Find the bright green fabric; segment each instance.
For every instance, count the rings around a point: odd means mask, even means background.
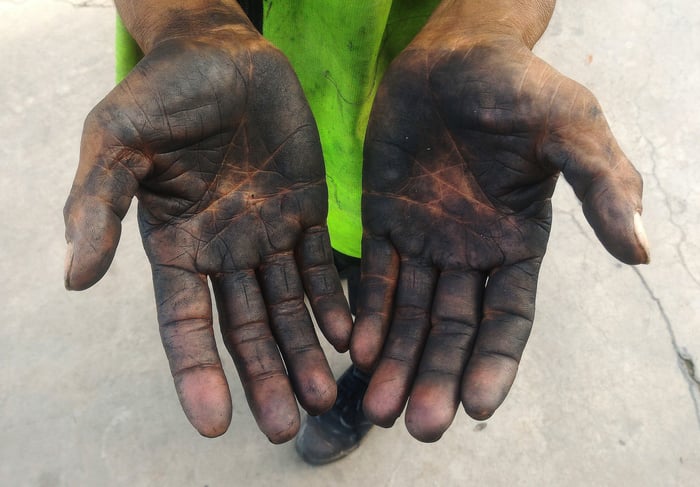
[[[299,78],[317,122],[324,153],[329,194],[328,224],[333,248],[347,255],[359,257],[361,253],[361,189],[363,141],[369,113],[380,80],[390,62],[410,41],[424,24],[440,0],[378,0],[355,2],[344,0],[264,0],[263,34],[287,55]],[[117,70],[119,79],[127,74],[140,57],[133,49],[138,49],[133,40],[120,37],[118,27]]]
[[[434,0],[382,0],[355,2],[344,0],[300,0],[294,1],[264,0],[263,30],[266,37],[286,54],[296,71],[318,124],[325,159],[329,197],[328,224],[333,248],[347,255],[359,257],[361,252],[361,184],[363,141],[369,113],[380,80],[390,62],[410,41],[423,25],[438,2]]]
[[[144,55],[137,44],[126,29],[118,15],[116,21],[115,40],[116,82],[119,83],[133,68]]]

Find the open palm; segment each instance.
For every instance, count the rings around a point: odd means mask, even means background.
[[[284,56],[253,31],[246,36],[169,40],[154,48],[125,80],[89,114],[84,130],[80,166],[65,210],[69,258],[66,281],[70,289],[84,289],[100,279],[111,262],[119,237],[120,223],[134,194],[139,198],[139,227],[152,268],[161,334],[183,409],[199,432],[211,437],[225,432],[231,416],[230,396],[214,341],[208,277],[215,293],[224,340],[235,361],[252,410],[262,431],[274,442],[285,441],[297,433],[299,418],[294,392],[304,408],[316,414],[330,407],[336,398],[334,380],[318,342],[303,298],[306,291],[321,328],[334,346],[343,351],[348,345],[351,322],[332,257],[326,225],[327,199],[322,156],[316,126],[296,77]]]
[[[514,379],[533,322],[538,271],[547,246],[551,221],[551,198],[560,170],[572,185],[595,232],[611,253],[628,264],[647,261],[646,251],[635,234],[635,214],[641,211],[641,179],[617,145],[593,95],[533,55],[523,44],[504,37],[477,44],[458,42],[449,45],[411,46],[393,62],[377,94],[366,137],[363,182],[363,217],[364,227],[362,279],[357,322],[351,348],[354,360],[365,369],[376,367],[364,404],[367,415],[379,425],[392,425],[409,399],[406,420],[410,433],[426,442],[438,439],[453,420],[460,398],[470,416],[485,420],[503,401]]]

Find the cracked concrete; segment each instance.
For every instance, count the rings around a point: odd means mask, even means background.
[[[683,362],[686,368],[689,377],[695,384],[700,386],[700,380],[696,375],[695,365],[693,360],[688,356],[687,351],[681,349],[678,353],[679,357]]]
[[[668,316],[660,299],[656,297],[653,291],[639,269],[634,269],[641,281],[643,285],[647,290],[652,300],[656,302],[659,311],[666,325],[672,345],[677,355],[679,368],[687,380],[690,395],[693,401],[698,422],[698,426],[700,426],[700,383],[695,375],[695,367],[693,359],[685,348],[680,346],[677,340],[673,325]]]
[[[0,484],[24,486],[283,485],[311,487],[325,485],[462,485],[473,483],[500,486],[695,486],[700,475],[700,385],[698,381],[700,349],[700,167],[695,160],[700,151],[697,97],[700,81],[700,4],[687,0],[559,1],[551,26],[535,51],[559,70],[588,86],[599,98],[618,141],[645,179],[644,220],[651,244],[652,264],[632,269],[614,261],[597,242],[563,178],[553,199],[555,214],[549,250],[541,271],[536,322],[515,385],[503,406],[488,422],[476,423],[461,412],[441,441],[426,446],[410,438],[400,420],[391,430],[375,430],[350,458],[323,468],[310,468],[298,460],[291,445],[273,446],[256,430],[230,359],[222,354],[234,401],[233,423],[227,435],[210,441],[194,433],[179,408],[157,331],[149,269],[139,240],[133,211],[127,215],[119,250],[106,279],[85,293],[66,293],[62,286],[64,242],[61,210],[76,166],[82,122],[89,109],[112,87],[113,11],[108,0],[0,0],[3,68],[0,78],[0,200],[2,215],[0,338]],[[326,347],[334,371],[340,372],[349,360]]]

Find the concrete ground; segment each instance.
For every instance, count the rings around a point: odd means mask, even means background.
[[[148,266],[140,244],[133,211],[126,218],[121,246],[107,278],[86,293],[67,293],[62,284],[64,245],[61,209],[75,171],[83,116],[112,87],[113,10],[102,1],[0,0],[0,368],[0,486],[300,486],[353,485],[636,486],[700,486],[700,373],[694,364],[700,360],[700,166],[696,160],[700,150],[700,5],[692,0],[560,0],[552,24],[536,50],[543,58],[596,93],[625,152],[645,178],[645,220],[652,246],[652,265],[632,269],[615,262],[595,240],[570,189],[562,181],[556,194],[554,228],[541,276],[536,323],[514,388],[502,408],[488,422],[476,423],[461,412],[440,443],[422,444],[409,437],[401,420],[392,430],[374,430],[355,454],[335,464],[315,469],[299,461],[291,444],[273,446],[257,431],[230,360],[226,360],[236,410],[229,433],[215,440],[202,438],[191,428],[180,409],[159,341]],[[341,372],[349,357],[329,354],[334,371]]]

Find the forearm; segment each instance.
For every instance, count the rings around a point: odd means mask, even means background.
[[[126,28],[138,44],[143,52],[147,53],[157,44],[166,39],[209,33],[224,28],[241,28],[247,32],[253,28],[243,10],[235,0],[115,0],[117,10]]]
[[[443,0],[432,15],[424,30],[417,38],[419,42],[423,41],[432,42],[437,37],[449,33],[454,34],[461,33],[467,38],[479,39],[495,35],[506,35],[518,37],[531,49],[544,32],[552,15],[557,0]]]

